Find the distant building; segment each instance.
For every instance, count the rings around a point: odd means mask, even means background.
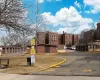
[[[77,34],[73,34],[72,37],[72,45],[75,45],[79,43],[79,35]]]
[[[63,42],[67,47],[71,47],[72,45],[72,34],[64,33],[63,34]]]
[[[15,45],[11,46],[0,46],[0,54],[3,55],[21,55],[27,53],[28,53],[27,47],[19,47]]]
[[[59,34],[55,32],[38,32],[37,35],[37,53],[56,53],[57,51],[57,49],[64,49],[64,47],[70,47],[78,43],[79,39],[78,35],[76,34],[72,34],[64,33],[63,31],[63,34]]]
[[[58,40],[58,34],[53,32],[38,32],[37,35],[37,41],[38,39],[37,44],[37,53],[56,53],[57,52]]]
[[[63,45],[63,35],[62,34],[58,34],[58,43],[59,45]]]
[[[64,49],[64,46],[69,47],[70,47],[79,43],[79,35],[77,34],[73,34],[65,33],[63,30],[63,34],[59,34],[59,39],[58,37],[59,45],[59,49]]]
[[[82,34],[83,37],[79,39],[79,44],[77,46],[77,51],[100,51],[100,23],[97,24],[97,29],[95,30],[92,29],[92,30],[87,31]]]
[[[97,24],[96,36],[96,40],[100,40],[100,23]]]

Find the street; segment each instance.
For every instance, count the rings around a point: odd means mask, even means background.
[[[52,68],[48,70],[43,71],[35,73],[32,74],[47,75],[54,75],[59,76],[57,75],[62,76],[100,76],[100,54],[96,54],[87,52],[83,52],[71,51],[71,53],[69,54],[61,54],[57,56],[62,57],[67,59],[67,61],[65,63],[60,66],[55,67],[57,68]]]
[[[65,54],[58,54],[59,57],[62,57],[67,59],[67,61],[63,64],[54,68],[53,68],[43,71],[35,73],[32,74],[34,75],[24,75],[12,74],[0,73],[0,79],[3,80],[41,80],[39,79],[46,80],[66,80],[64,79],[70,80],[74,80],[72,79],[77,80],[100,80],[99,76],[100,78],[100,54],[96,54],[84,52],[78,52],[69,50],[71,51],[68,51],[72,53],[67,54],[69,53]]]

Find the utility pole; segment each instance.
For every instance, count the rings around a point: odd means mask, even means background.
[[[36,15],[35,13],[36,18],[35,21],[36,23],[35,30],[36,28],[35,33],[35,48],[37,54],[37,38],[38,26],[38,16],[39,12],[38,7],[38,0],[36,0]]]
[[[92,32],[92,39],[93,51],[94,52],[95,45],[94,44],[95,39],[94,38],[95,30],[94,30]],[[95,29],[95,26],[93,22],[92,27],[93,29]]]

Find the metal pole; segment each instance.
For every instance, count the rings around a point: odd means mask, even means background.
[[[35,37],[36,35],[35,46],[36,48],[35,49],[37,54],[37,34],[38,30],[37,32],[38,26],[38,0],[36,0],[36,30]]]

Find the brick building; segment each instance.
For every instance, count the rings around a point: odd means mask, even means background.
[[[79,41],[79,44],[77,46],[77,50],[80,51],[100,51],[100,23],[97,24],[97,28],[98,29],[94,30],[93,29],[83,33],[83,39],[82,37]],[[82,43],[82,41],[83,41],[83,42]]]
[[[93,40],[93,38],[95,30],[90,30],[86,32],[85,31],[84,38],[85,42],[87,43],[91,43]]]
[[[60,37],[59,41],[60,40],[59,42],[64,45],[71,47],[73,45],[77,44],[79,42],[79,38],[78,34],[74,34],[64,33],[64,31],[62,35],[61,33],[59,39]],[[61,43],[61,41],[62,41],[62,42]]]
[[[58,44],[63,45],[63,35],[62,34],[58,34]]]
[[[45,32],[38,32],[37,35],[37,41],[38,39],[37,44],[45,44]]]
[[[73,34],[72,37],[72,45],[75,45],[79,43],[79,35],[77,34]]]
[[[59,46],[58,48],[61,49],[65,48],[64,47],[64,46],[69,47],[70,47],[77,44],[79,41],[79,35],[77,34],[73,34],[65,33],[63,30],[63,34],[59,34],[58,40]]]
[[[67,47],[71,47],[73,45],[77,44],[79,39],[79,38],[77,34],[72,34],[64,33],[63,31],[63,34],[59,34],[55,32],[38,32],[37,35],[37,41],[38,39],[37,44],[37,53],[56,53],[57,51],[57,49],[64,49],[65,44]]]
[[[53,32],[38,32],[37,35],[37,41],[38,39],[37,44],[37,53],[56,53],[57,52],[58,40],[58,34]]]
[[[97,24],[96,36],[96,40],[100,40],[100,23]]]
[[[63,34],[64,38],[63,36],[63,42],[66,46],[71,47],[72,45],[72,34],[65,33]]]
[[[28,53],[27,47],[23,47],[11,46],[0,46],[0,54],[9,55],[21,55],[27,53]]]

